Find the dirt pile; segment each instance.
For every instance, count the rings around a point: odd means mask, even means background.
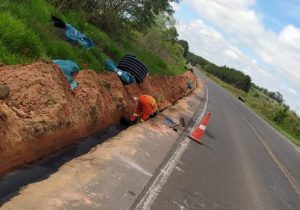
[[[65,147],[91,134],[102,130],[118,122],[121,116],[126,116],[133,111],[135,104],[132,96],[138,96],[142,94],[154,94],[159,99],[158,103],[160,108],[163,109],[171,105],[179,99],[191,92],[187,87],[187,82],[192,82],[194,87],[198,85],[196,77],[190,73],[177,77],[169,76],[149,76],[143,84],[136,84],[124,86],[116,74],[106,72],[99,74],[89,70],[84,70],[79,73],[77,80],[80,86],[73,92],[72,92],[65,78],[56,65],[39,62],[31,65],[9,66],[0,66],[0,85],[9,87],[9,96],[4,99],[0,99],[0,174],[24,165]]]

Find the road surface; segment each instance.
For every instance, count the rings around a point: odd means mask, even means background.
[[[203,117],[205,112],[211,112],[212,116],[203,139],[204,145],[200,145],[184,137],[186,131],[179,135],[171,132],[166,128],[164,136],[156,130],[137,127],[132,130],[130,136],[127,130],[124,141],[117,138],[107,143],[111,158],[106,162],[101,159],[106,157],[102,151],[103,145],[86,154],[93,147],[103,141],[105,136],[96,136],[90,140],[84,141],[69,151],[40,164],[28,167],[0,180],[0,197],[5,196],[0,202],[0,208],[7,209],[115,209],[125,210],[129,208],[136,210],[185,210],[214,209],[237,210],[278,210],[300,209],[300,194],[299,190],[300,176],[300,156],[299,149],[288,141],[240,102],[212,82],[208,82],[206,94],[202,97],[202,90],[191,98],[186,100],[186,105],[179,104],[168,111],[181,117],[183,106],[185,112],[189,111],[192,118],[192,107],[199,108],[202,112],[195,115],[191,122],[197,119],[199,114]],[[134,135],[142,138],[133,139]],[[118,148],[122,149],[121,157]],[[180,136],[176,141],[174,136]],[[198,100],[202,101],[198,107]]]
[[[202,209],[248,210],[278,210],[300,209],[300,194],[299,190],[300,176],[300,156],[299,149],[293,145],[240,102],[212,82],[208,81],[208,102],[207,111],[212,112],[212,117],[209,123],[203,142],[206,146],[202,146],[194,142],[190,142],[168,178],[163,166],[138,198],[132,209],[174,210],[179,209],[197,210]]]

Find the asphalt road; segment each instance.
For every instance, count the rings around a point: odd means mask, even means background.
[[[155,201],[142,209],[164,210],[205,209],[248,210],[278,210],[300,209],[300,194],[299,190],[300,180],[300,156],[299,149],[294,146],[240,102],[212,82],[208,82],[208,111],[212,112],[212,117],[207,128],[207,132],[203,139],[204,147],[191,141],[170,175],[159,192],[155,192],[151,199]],[[135,203],[139,203],[151,188],[151,182]]]

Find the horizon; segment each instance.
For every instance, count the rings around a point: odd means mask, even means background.
[[[300,42],[300,4],[294,0],[287,2],[283,2],[276,0],[270,5],[263,1],[247,0],[241,0],[237,1],[227,0],[222,1],[218,0],[213,1],[197,0],[183,0],[178,3],[172,3],[175,12],[176,26],[180,39],[188,40],[190,51],[219,66],[227,66],[243,72],[251,77],[253,83],[270,91],[274,92],[279,91],[284,97],[285,103],[300,116],[300,71],[294,69],[300,66],[300,45],[296,44]]]

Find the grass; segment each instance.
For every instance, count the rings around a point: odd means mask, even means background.
[[[247,93],[224,82],[218,78],[206,72],[199,67],[199,68],[203,72],[210,78],[236,98],[240,96],[247,101],[245,104],[266,121],[274,128],[286,137],[291,141],[298,146],[300,146],[300,137],[299,133],[300,125],[300,118],[294,113],[289,111],[287,116],[283,123],[279,124],[273,121],[276,112],[282,108],[279,104],[272,99],[267,96],[259,91],[254,89],[252,89]]]
[[[75,61],[81,68],[85,66],[98,72],[104,69],[104,64],[105,59],[110,58],[117,62],[126,54],[134,54],[147,65],[151,74],[173,75],[177,75],[184,72],[184,61],[181,53],[180,55],[170,46],[166,46],[168,49],[168,57],[174,58],[171,60],[150,49],[145,48],[147,40],[145,35],[135,31],[130,38],[115,40],[99,29],[85,21],[84,15],[77,12],[71,11],[63,13],[52,6],[45,0],[1,0],[0,5],[0,63],[9,64],[13,64],[32,63],[41,58],[49,60],[56,59],[70,59]],[[52,14],[73,25],[92,39],[95,43],[95,47],[89,50],[84,49],[83,47],[71,45],[67,42],[63,32],[53,26],[49,19]],[[158,36],[157,42],[161,41]]]
[[[40,40],[38,36],[34,34],[31,30],[27,29],[25,25],[20,21],[14,17],[8,12],[0,13],[0,50],[1,50],[0,54],[2,62],[7,63],[11,63],[13,64],[19,60],[24,61],[22,62],[42,56],[42,45]]]

